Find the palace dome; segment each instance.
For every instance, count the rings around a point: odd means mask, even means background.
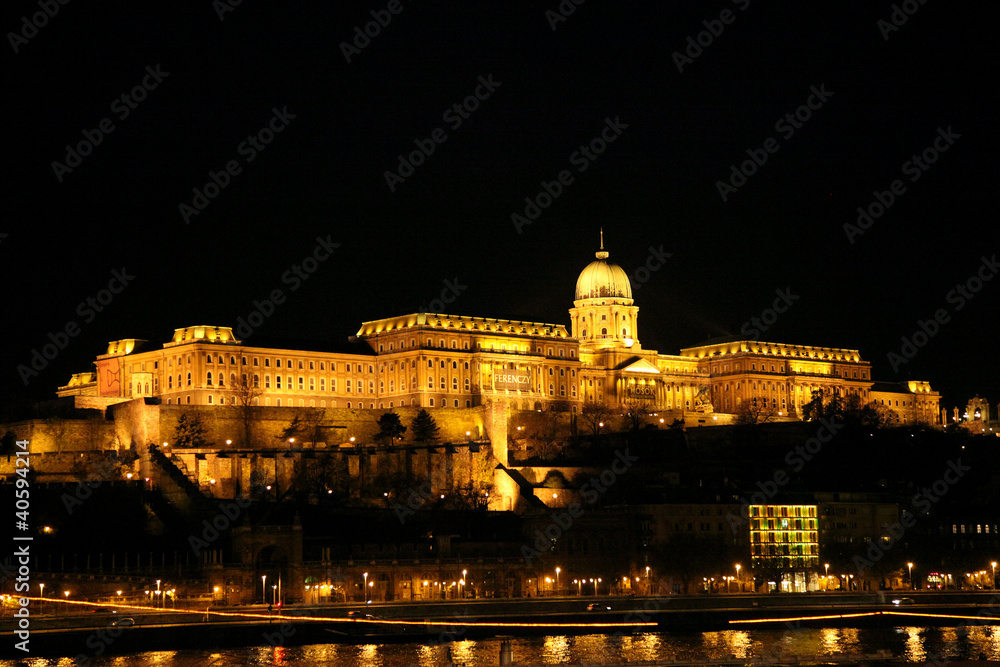
[[[603,242],[602,247],[596,254],[596,260],[587,265],[580,274],[576,284],[575,300],[597,298],[621,298],[632,299],[630,282],[624,270],[616,264],[607,262],[609,253],[603,249]]]

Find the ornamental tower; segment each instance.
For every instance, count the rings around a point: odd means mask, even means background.
[[[596,254],[596,259],[586,266],[580,274],[576,284],[574,307],[569,310],[572,335],[580,340],[581,350],[591,352],[600,350],[623,349],[636,350],[640,349],[636,334],[638,307],[633,305],[630,282],[624,270],[616,264],[607,261],[609,254],[603,247],[603,229],[601,235],[600,249]]]

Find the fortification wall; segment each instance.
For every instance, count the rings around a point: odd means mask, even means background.
[[[420,409],[414,407],[396,408],[392,410],[329,408],[255,407],[252,414],[251,443],[245,443],[243,409],[237,406],[159,405],[156,443],[169,442],[173,439],[180,415],[199,416],[206,431],[206,440],[216,447],[226,447],[228,439],[231,448],[287,448],[288,444],[281,436],[297,415],[301,421],[300,440],[313,443],[315,431],[319,433],[316,442],[327,446],[351,442],[352,437],[359,443],[372,443],[378,431],[377,419],[387,412],[395,412],[407,430],[400,443],[413,443],[411,423]],[[444,442],[464,442],[470,439],[477,440],[486,436],[484,407],[466,408],[438,408],[429,410],[440,430],[439,439]],[[131,420],[136,416],[130,413],[122,417]]]
[[[28,420],[10,423],[3,426],[3,432],[12,431],[18,440],[30,440],[29,450],[33,453],[90,452],[114,448],[114,423],[99,418],[87,419],[70,419],[55,418],[44,420]]]

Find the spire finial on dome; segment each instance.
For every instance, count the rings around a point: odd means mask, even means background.
[[[600,250],[596,254],[596,258],[600,260],[607,259],[610,254],[604,250],[603,241],[603,226],[600,229]]]

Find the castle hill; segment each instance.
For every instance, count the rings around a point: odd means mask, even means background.
[[[669,354],[645,348],[630,279],[605,248],[602,235],[598,252],[578,275],[567,324],[424,312],[366,321],[350,337],[310,348],[257,335],[243,341],[229,325],[183,326],[159,342],[126,337],[112,342],[45,402],[4,408],[2,472],[5,489],[31,485],[31,513],[21,529],[32,587],[17,588],[17,559],[4,561],[3,594],[30,599],[36,620],[71,614],[74,603],[164,610],[291,610],[476,601],[672,598],[718,594],[754,598],[796,593],[860,594],[868,604],[891,596],[995,590],[999,545],[997,503],[997,406],[970,396],[964,409],[945,409],[931,379],[881,382],[860,350],[743,337],[707,339]],[[788,307],[790,291],[778,290],[774,308]],[[774,313],[764,312],[757,327],[766,328]]]

